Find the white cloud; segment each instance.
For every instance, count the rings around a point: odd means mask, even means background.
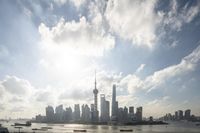
[[[85,0],[54,0],[55,3],[60,6],[63,5],[68,2],[72,2],[77,9],[79,9],[81,5],[82,5],[87,1]]]
[[[127,89],[129,93],[133,94],[133,92],[134,94],[136,90],[141,89],[143,85],[143,81],[138,77],[136,75],[132,75],[130,74],[128,75],[121,80],[119,84],[120,86],[121,87]]]
[[[26,95],[24,96],[29,95],[30,92],[33,88],[31,84],[30,85],[29,81],[22,79],[19,78],[15,76],[6,76],[5,80],[2,81],[1,84],[5,89],[8,92],[12,94],[21,95],[19,96]]]
[[[156,43],[157,39],[156,35],[156,31],[157,27],[161,21],[162,17],[154,11],[155,6],[157,2],[158,1],[152,1],[150,0],[146,1],[134,0],[136,1],[128,0],[109,0],[105,15],[110,26],[111,31],[115,33],[121,37],[123,39],[132,41],[132,45],[145,46],[152,48]]]
[[[146,65],[147,64],[142,64],[137,68],[136,73],[138,73],[142,71]]]
[[[63,51],[71,52],[77,54],[86,55],[91,56],[89,55],[96,56],[101,56],[103,55],[105,51],[112,49],[114,47],[115,43],[114,37],[109,34],[107,34],[103,31],[95,28],[97,27],[87,22],[85,17],[81,17],[79,21],[80,22],[71,21],[73,22],[67,22],[66,23],[64,19],[61,19],[57,24],[57,25],[51,28],[47,27],[45,24],[41,23],[39,27],[39,33],[40,33],[43,45],[47,45],[46,48],[51,47],[55,48],[57,47],[61,47],[61,49],[66,49]]]
[[[200,8],[200,2],[197,2],[197,4],[193,6],[189,7],[188,8],[188,3],[183,7],[180,8],[177,1],[176,0],[172,0],[174,1],[171,1],[171,10],[169,12],[165,13],[164,14],[163,22],[164,24],[169,26],[170,27],[174,30],[180,31],[183,25],[189,23],[193,21],[195,17],[199,14]]]
[[[134,75],[128,75],[125,77],[120,81],[120,85],[123,86],[128,89],[129,93],[133,93],[137,90],[143,89],[144,90],[150,91],[157,88],[159,86],[163,84],[170,79],[176,76],[179,76],[185,74],[194,70],[198,64],[200,59],[200,46],[198,46],[194,51],[187,56],[183,58],[179,64],[174,65],[170,66],[158,71],[154,72],[152,75],[148,76],[143,80],[140,79],[140,78],[133,74]]]

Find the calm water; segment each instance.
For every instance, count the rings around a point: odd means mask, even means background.
[[[181,122],[173,122],[168,125],[152,125],[134,126],[117,126],[93,125],[72,124],[58,124],[32,123],[32,126],[30,127],[24,127],[20,130],[23,132],[28,132],[45,133],[49,133],[53,132],[58,133],[72,133],[74,129],[86,129],[88,133],[119,133],[120,131],[120,129],[132,129],[134,133],[200,133],[200,126],[196,126],[195,123]],[[2,126],[3,126],[8,128],[10,132],[16,132],[19,130],[10,125],[12,125],[15,122],[11,122],[5,123],[7,122],[1,122]],[[53,129],[49,129],[46,131],[34,131],[31,129],[36,128],[40,128],[43,127],[50,127]]]

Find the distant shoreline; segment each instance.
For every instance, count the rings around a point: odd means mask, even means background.
[[[114,123],[110,122],[108,123],[100,122],[96,123],[92,123],[76,122],[40,122],[32,121],[32,123],[39,123],[54,124],[76,124],[91,125],[112,125],[121,126],[119,125],[127,126],[142,125],[168,125],[169,123],[161,121],[150,121],[152,122],[148,121],[133,122],[127,123]]]

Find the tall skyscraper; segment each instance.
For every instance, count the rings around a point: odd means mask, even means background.
[[[90,109],[87,104],[85,106],[83,103],[82,108],[82,117],[81,118],[83,122],[89,122],[90,120]]]
[[[132,106],[130,107],[129,108],[129,114],[134,114],[134,107]]]
[[[49,122],[53,122],[54,120],[54,110],[52,106],[48,106],[47,108],[46,106],[46,121]]]
[[[136,120],[138,121],[142,121],[142,107],[138,107],[136,110]]]
[[[101,94],[101,122],[108,122],[109,120],[109,110],[110,112],[109,107],[109,101],[106,101],[105,96],[104,94]]]
[[[192,110],[189,109],[185,110],[185,119],[188,120],[190,119],[191,115],[191,111]]]
[[[112,93],[112,116],[111,117],[112,121],[117,121],[117,117],[118,107],[118,102],[116,100],[116,86],[114,83]]]
[[[75,104],[74,107],[74,121],[80,121],[80,108],[79,104]]]
[[[56,107],[55,111],[56,113],[55,114],[55,118],[57,122],[61,122],[64,121],[64,117],[62,116],[64,116],[64,112],[63,105],[60,105]]]
[[[72,111],[71,107],[66,108],[66,111],[64,113],[64,121],[69,122],[72,120]]]
[[[178,110],[178,120],[182,120],[183,118],[183,111],[182,110]]]
[[[178,120],[178,111],[175,111],[175,120]]]
[[[128,109],[125,105],[124,110],[124,122],[127,122],[128,120]]]
[[[94,97],[94,110],[92,120],[93,122],[97,122],[98,120],[99,115],[97,114],[99,114],[98,110],[97,97],[98,99],[97,95],[98,97],[98,92],[96,78],[96,71],[95,73],[95,87],[93,91]]]

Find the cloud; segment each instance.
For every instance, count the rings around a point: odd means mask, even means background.
[[[134,1],[130,0],[122,0],[124,1],[118,0],[109,0],[105,15],[109,24],[111,32],[113,32],[120,36],[122,39],[129,40],[131,41],[133,45],[143,46],[147,46],[149,48],[153,48],[156,43],[157,39],[156,34],[156,30],[160,23],[162,19],[162,16],[155,12],[154,9],[157,2],[155,1],[142,1],[138,0]]]
[[[184,57],[179,64],[173,65],[165,68],[161,70],[155,72],[151,75],[147,76],[144,80],[141,79],[135,75],[128,75],[121,80],[120,82],[120,86],[127,88],[128,88],[129,93],[133,93],[138,90],[146,90],[149,92],[157,88],[161,85],[165,83],[172,78],[176,76],[180,76],[192,71],[195,70],[195,69],[199,63],[200,57],[200,44],[194,51],[187,56]]]
[[[162,15],[164,15],[163,20],[163,24],[168,26],[172,29],[178,31],[180,31],[183,25],[189,23],[193,21],[195,17],[199,14],[200,8],[200,2],[197,2],[197,4],[189,7],[189,3],[185,4],[185,6],[184,7],[180,7],[179,3],[175,0],[171,1],[170,2],[171,8],[169,12],[166,13],[166,12]]]
[[[22,79],[19,78],[15,76],[6,76],[6,77],[1,83],[2,87],[3,86],[5,90],[6,91],[12,94],[23,96],[26,95],[24,96],[28,95],[33,88],[33,87],[29,82],[29,81]]]
[[[4,104],[0,103],[0,111],[1,111],[5,109],[4,105],[5,106]]]
[[[69,2],[72,2],[77,9],[78,9],[88,0],[54,0],[55,3],[60,6],[65,4]]]
[[[147,64],[142,64],[137,68],[136,73],[138,73],[142,71],[146,65]]]
[[[115,46],[115,42],[114,37],[109,34],[108,34],[101,30],[96,29],[96,26],[91,24],[87,22],[85,17],[81,17],[79,21],[80,22],[71,21],[73,22],[67,22],[63,19],[60,20],[54,27],[50,28],[45,25],[45,24],[41,23],[38,29],[41,36],[43,46],[44,45],[46,45],[45,49],[46,48],[50,47],[55,48],[61,47],[61,49],[65,49],[65,51],[83,55],[92,56],[101,56],[105,53],[104,52],[111,49]]]
[[[135,75],[128,74],[130,75],[128,75],[121,80],[119,84],[120,87],[124,88],[125,91],[127,89],[129,93],[133,94],[134,92],[135,94],[135,91],[142,89],[144,83],[143,82],[140,78]]]

